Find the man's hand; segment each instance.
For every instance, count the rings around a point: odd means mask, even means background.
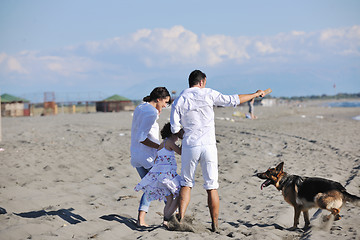
[[[259,95],[256,97],[262,97],[266,95],[264,91],[262,90],[258,90],[255,92]]]
[[[185,132],[184,132],[183,128],[181,129],[180,130],[178,133],[175,134],[181,139],[183,139],[183,136]]]

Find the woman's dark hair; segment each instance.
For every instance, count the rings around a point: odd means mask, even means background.
[[[164,87],[157,87],[153,89],[149,96],[144,97],[143,100],[145,102],[149,102],[158,99],[163,99],[169,96],[170,98],[170,94],[168,90]]]
[[[162,139],[164,139],[170,137],[172,135],[173,135],[171,131],[171,127],[170,122],[169,122],[165,124],[161,131],[161,135]]]
[[[189,76],[189,87],[193,87],[195,85],[199,84],[202,80],[206,78],[206,74],[202,72],[199,70],[194,70]]]

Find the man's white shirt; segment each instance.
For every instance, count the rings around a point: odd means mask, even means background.
[[[213,106],[222,106],[224,107],[231,106],[235,107],[241,103],[238,95],[224,95],[217,91],[210,88],[203,88],[193,87],[184,90],[174,102],[172,105],[171,113],[170,117],[171,129],[173,133],[177,133],[183,127],[185,132],[182,144],[183,147],[187,147],[216,144],[214,115]]]

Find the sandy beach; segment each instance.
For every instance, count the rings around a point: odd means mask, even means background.
[[[165,203],[157,201],[152,203],[146,218],[149,228],[136,228],[134,223],[141,194],[133,189],[140,179],[136,171],[130,164],[130,141],[132,112],[75,114],[60,114],[56,116],[8,118],[2,118],[2,141],[0,145],[0,206],[3,212],[0,216],[0,239],[163,239],[360,239],[360,208],[348,203],[341,210],[342,219],[334,222],[328,227],[321,217],[329,213],[325,211],[314,217],[315,209],[310,212],[312,228],[308,231],[288,231],[293,223],[293,208],[285,202],[280,192],[270,186],[261,191],[260,186],[263,181],[253,176],[257,172],[263,171],[285,161],[284,171],[292,174],[332,179],[341,183],[350,193],[360,196],[360,121],[351,118],[360,115],[360,108],[334,108],[324,107],[321,102],[305,102],[300,104],[269,107],[255,106],[256,121],[243,118],[241,113],[247,113],[247,107],[227,108],[216,108],[216,134],[219,158],[220,234],[210,232],[210,219],[200,166],[197,170],[196,184],[192,191],[191,200],[187,213],[193,220],[194,232],[170,231],[161,226],[162,218],[157,212],[162,212]],[[165,109],[158,120],[161,127],[169,118],[171,109]],[[301,215],[299,228],[305,224]],[[177,164],[181,165],[180,156]]]

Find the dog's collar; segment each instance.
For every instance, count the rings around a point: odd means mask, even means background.
[[[287,174],[285,172],[281,172],[280,175],[279,173],[277,177],[279,178],[282,174],[281,180],[280,180],[278,185],[278,189],[281,190],[285,184],[285,183],[287,180]]]
[[[301,187],[302,184],[304,180],[304,178],[296,175],[287,175],[287,173],[283,172],[283,175],[280,181],[279,180],[278,189],[280,190],[285,186],[289,184],[293,184],[297,187]],[[293,180],[295,181],[292,181]]]

